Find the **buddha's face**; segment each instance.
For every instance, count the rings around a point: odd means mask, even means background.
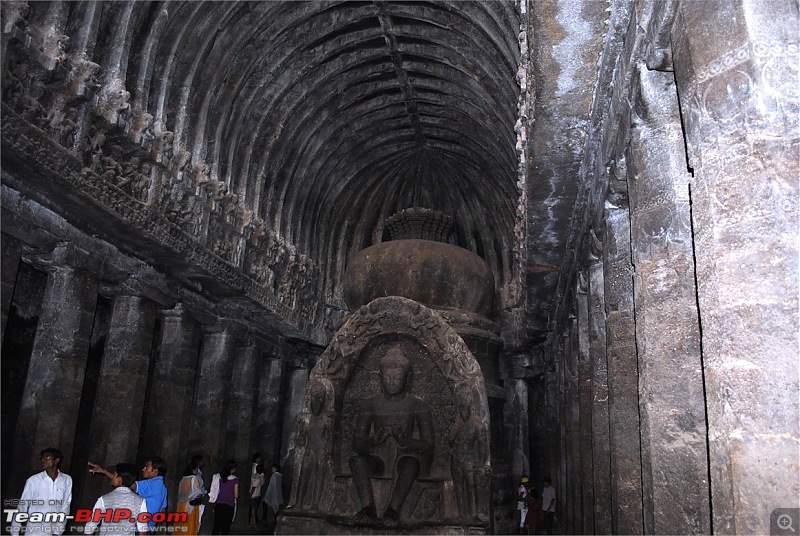
[[[406,386],[408,376],[408,372],[403,368],[388,368],[381,371],[381,379],[384,391],[386,394],[394,395],[402,393]]]

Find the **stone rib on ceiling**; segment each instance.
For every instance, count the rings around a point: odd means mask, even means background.
[[[176,132],[176,150],[192,151],[192,161],[211,163],[214,177],[227,183],[246,205],[270,223],[279,234],[316,260],[337,259],[326,267],[330,282],[339,276],[348,256],[379,239],[383,221],[394,212],[413,205],[442,210],[455,216],[460,245],[484,254],[500,283],[511,262],[515,216],[517,155],[515,149],[519,16],[513,2],[191,2],[135,3],[129,16],[112,7],[103,14],[127,20],[127,87],[132,93],[131,103],[152,113],[165,129]]]

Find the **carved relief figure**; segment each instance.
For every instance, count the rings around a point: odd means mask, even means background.
[[[486,452],[488,444],[482,428],[471,416],[472,403],[468,394],[460,394],[457,398],[457,407],[461,422],[455,426],[451,432],[452,453],[451,466],[457,505],[460,516],[462,522],[479,521],[477,496],[479,476],[483,468],[480,453]]]
[[[371,477],[382,475],[386,465],[393,469],[396,476],[388,506],[382,517],[385,523],[394,524],[398,522],[401,509],[422,467],[429,467],[434,448],[434,431],[430,406],[407,390],[412,370],[411,362],[398,347],[393,347],[380,359],[379,368],[382,393],[363,401],[355,420],[352,443],[355,455],[350,458],[349,463],[362,508],[356,516],[356,522],[370,523],[378,519]],[[396,461],[386,456],[387,446],[396,448]]]
[[[331,417],[323,411],[328,397],[325,385],[319,381],[312,381],[308,388],[309,404],[311,412],[299,421],[298,426],[297,445],[304,449],[297,501],[304,510],[318,510],[320,506],[320,500],[329,473],[328,468],[328,462],[331,458],[332,450],[332,426]]]

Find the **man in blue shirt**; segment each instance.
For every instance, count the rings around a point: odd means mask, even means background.
[[[143,480],[139,480],[135,482],[131,489],[143,497],[147,504],[148,512],[152,514],[166,511],[167,503],[167,489],[163,481],[163,478],[166,472],[166,463],[159,457],[151,457],[146,459],[142,472]],[[155,522],[151,519],[148,523],[149,530],[153,533],[155,526]]]
[[[135,482],[130,488],[144,498],[146,503],[148,513],[152,517],[148,523],[149,532],[154,533],[156,522],[151,519],[154,514],[166,511],[167,503],[167,489],[163,482],[163,478],[166,472],[166,463],[159,457],[151,457],[146,459],[142,472],[143,479]],[[101,473],[112,479],[115,475],[95,463],[89,462],[90,473]]]

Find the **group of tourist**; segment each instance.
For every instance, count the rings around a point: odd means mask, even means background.
[[[137,480],[135,465],[121,462],[108,470],[93,462],[88,463],[90,473],[106,475],[114,489],[98,498],[94,505],[90,519],[76,521],[85,522],[83,534],[93,534],[99,527],[102,533],[144,534],[157,532],[156,524],[163,518],[152,514],[163,513],[166,520],[167,489],[164,483],[166,464],[160,457],[151,457],[146,459],[141,471],[142,478]],[[214,517],[212,534],[230,534],[239,496],[236,460],[228,460],[221,472],[213,475],[210,489],[206,491],[203,473],[205,463],[202,455],[194,455],[186,466],[179,484],[177,502],[177,515],[170,532],[192,535],[198,535],[206,503],[214,504]],[[18,504],[20,514],[11,519],[10,532],[15,533],[43,533],[60,536],[64,533],[72,499],[72,478],[59,470],[64,455],[56,448],[47,448],[39,452],[43,471],[28,478]],[[274,529],[277,513],[283,503],[282,476],[278,465],[273,465],[268,485],[265,479],[262,455],[255,453],[253,463],[249,496],[249,522],[254,529],[258,528],[258,507],[263,504],[264,519]],[[122,520],[110,514],[120,511],[129,512]],[[261,493],[266,483],[266,491]]]
[[[549,477],[543,479],[543,487],[540,501],[536,490],[531,483],[528,476],[522,476],[517,491],[517,509],[519,513],[519,534],[552,534],[555,517],[555,509],[556,501],[555,490]]]

